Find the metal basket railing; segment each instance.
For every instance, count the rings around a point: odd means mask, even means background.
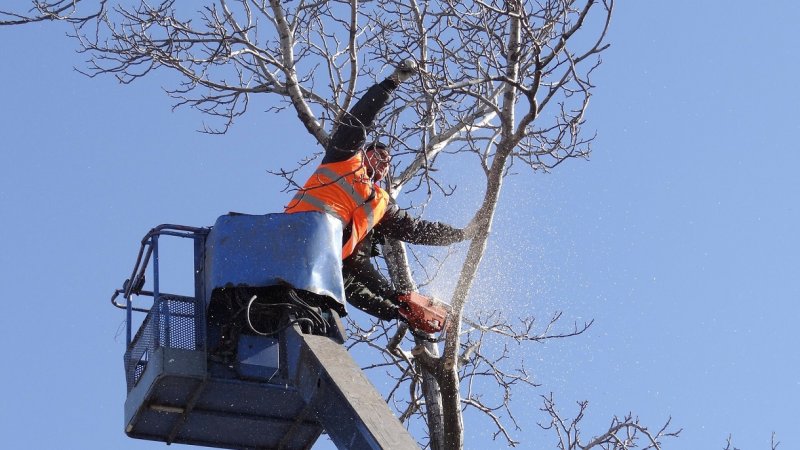
[[[129,392],[139,381],[147,366],[149,359],[157,348],[169,348],[199,351],[205,351],[206,324],[205,319],[205,301],[202,294],[202,281],[196,280],[195,286],[195,296],[189,296],[161,293],[159,289],[159,264],[158,241],[160,236],[174,236],[194,239],[194,259],[196,277],[201,275],[203,266],[205,238],[209,229],[174,225],[161,225],[149,231],[142,241],[140,250],[130,278],[124,281],[122,288],[115,291],[111,298],[112,305],[126,310],[127,338],[127,348],[124,358],[127,388]],[[148,296],[153,298],[152,308],[133,307],[133,296]],[[146,269],[152,261],[152,291],[143,290]],[[142,312],[147,314],[134,335],[133,335],[133,312]],[[124,301],[118,302],[120,295]]]

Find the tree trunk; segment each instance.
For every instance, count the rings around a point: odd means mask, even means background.
[[[505,166],[514,145],[505,145],[502,141],[498,146],[498,152],[493,161],[487,182],[487,190],[482,204],[477,215],[487,220],[472,241],[465,259],[466,260],[454,292],[452,302],[453,314],[447,327],[441,381],[443,399],[444,429],[446,450],[462,450],[464,440],[464,432],[461,411],[458,368],[460,345],[460,327],[463,317],[464,306],[486,248],[490,229],[501,191]]]
[[[432,450],[443,450],[445,441],[444,436],[444,423],[442,403],[442,395],[439,384],[434,375],[420,365],[418,366],[422,374],[422,391],[425,399],[427,420],[430,438],[430,446]],[[390,240],[383,247],[384,253],[389,271],[396,288],[400,290],[416,291],[417,287],[411,275],[404,244],[398,241]],[[431,356],[439,357],[439,349],[437,344],[429,342],[416,338],[416,345],[424,346]]]

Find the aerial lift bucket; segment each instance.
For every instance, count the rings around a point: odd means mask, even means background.
[[[260,216],[228,215],[220,217],[212,229],[161,224],[145,236],[132,275],[114,295],[111,303],[126,310],[127,322],[125,433],[136,438],[230,449],[310,449],[323,431],[327,433],[337,447],[351,449],[418,449],[417,445],[343,347],[344,330],[338,312],[344,308],[340,264],[341,224],[322,213],[311,212]],[[158,240],[165,236],[177,236],[194,240],[195,291],[192,297],[160,292]],[[226,333],[208,312],[227,308],[231,302],[256,297],[277,321],[259,321],[260,334],[240,326],[231,358],[217,358],[212,350]],[[153,296],[151,308],[134,307],[133,296]],[[152,265],[152,291],[144,291],[144,273]],[[303,308],[278,306],[292,302],[293,296],[302,297]],[[133,316],[135,312],[146,313],[134,335]],[[302,320],[304,314],[312,314],[315,320]],[[279,325],[269,330],[270,323]]]

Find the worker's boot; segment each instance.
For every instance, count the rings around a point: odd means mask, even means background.
[[[220,338],[214,347],[210,348],[209,353],[209,359],[215,362],[226,364],[230,364],[235,362],[237,352],[238,342],[240,331],[240,327],[235,324],[229,323],[221,326]]]

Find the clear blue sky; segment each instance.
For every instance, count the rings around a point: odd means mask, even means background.
[[[568,415],[577,400],[591,400],[583,435],[599,433],[612,415],[632,411],[653,427],[670,417],[683,436],[666,442],[669,449],[722,448],[730,432],[738,448],[767,449],[774,430],[784,450],[799,448],[796,405],[800,404],[800,358],[795,330],[800,313],[797,274],[800,250],[797,170],[800,166],[797,75],[799,4],[787,0],[760,2],[620,1],[612,26],[611,47],[594,79],[598,86],[589,111],[587,128],[599,131],[591,161],[572,161],[548,175],[520,176],[508,183],[482,275],[496,290],[474,288],[477,300],[492,295],[512,314],[564,312],[566,321],[597,319],[589,333],[569,341],[515,347],[544,386],[519,395],[522,448],[554,448],[553,437],[537,428],[538,395],[553,392]],[[71,69],[83,60],[61,27],[46,24],[0,30],[2,105],[0,109],[0,211],[4,248],[0,258],[0,338],[5,358],[0,376],[2,447],[12,449],[153,449],[163,444],[127,439],[123,432],[123,313],[109,305],[108,298],[132,268],[139,240],[149,228],[162,222],[206,226],[227,211],[262,213],[278,211],[287,198],[265,170],[288,165],[312,145],[291,114],[277,116],[254,109],[223,137],[197,134],[202,118],[190,110],[172,111],[157,76],[126,87],[109,78],[87,79]],[[467,448],[494,448],[483,432],[485,422],[468,422]],[[461,225],[466,214],[456,211],[442,217]]]

